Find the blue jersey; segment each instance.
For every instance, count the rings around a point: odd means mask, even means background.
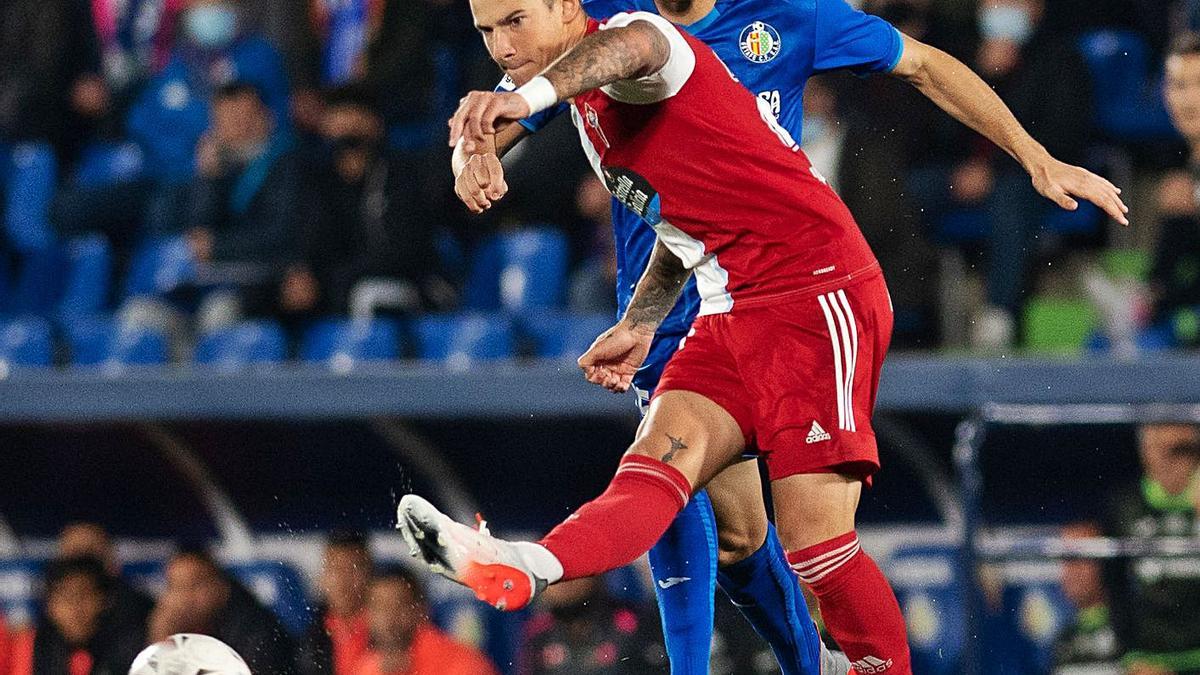
[[[844,0],[718,0],[715,7],[704,19],[683,28],[709,46],[745,87],[769,103],[780,124],[796,139],[802,138],[803,92],[807,80],[814,74],[843,68],[863,74],[890,71],[899,60],[904,46],[899,32],[886,21],[851,8]],[[612,217],[616,246],[619,313],[623,313],[648,262],[656,240],[655,231],[633,212],[614,200]],[[652,351],[644,372],[657,374],[675,348],[694,320],[700,301],[692,279],[682,297],[658,331],[662,346]],[[640,11],[657,12],[653,0],[584,0],[583,5],[589,15],[600,20],[621,12]],[[520,122],[533,133],[546,125],[554,116],[567,110],[566,103]],[[652,388],[654,378],[637,378],[649,380],[641,389]],[[500,89],[512,89],[511,81],[500,84]]]

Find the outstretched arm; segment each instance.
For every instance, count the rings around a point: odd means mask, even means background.
[[[645,272],[639,282],[625,314],[617,324],[597,338],[587,352],[579,358],[578,363],[589,382],[601,385],[613,392],[626,392],[631,385],[633,377],[646,358],[658,327],[674,307],[692,272],[659,240],[656,244]]]
[[[450,121],[450,143],[456,143],[461,137],[466,144],[483,143],[488,135],[494,132],[500,121],[517,121],[584,92],[619,81],[637,78],[656,73],[666,65],[671,56],[671,45],[663,30],[647,20],[637,19],[623,26],[607,28],[588,35],[540,75],[514,92],[472,92],[463,99],[458,110]]]
[[[1019,162],[1030,175],[1038,192],[1068,211],[1079,207],[1075,197],[1085,199],[1097,205],[1116,221],[1126,225],[1128,209],[1119,196],[1122,191],[1103,178],[1082,168],[1066,164],[1056,159],[1026,131],[996,93],[966,65],[942,51],[904,35],[904,53],[891,73],[911,83],[933,102],[956,119],[989,139]]]

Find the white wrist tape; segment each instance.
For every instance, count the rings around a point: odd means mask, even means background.
[[[558,96],[551,82],[545,76],[538,76],[514,91],[524,99],[529,106],[531,115],[535,114],[552,107],[558,102]]]

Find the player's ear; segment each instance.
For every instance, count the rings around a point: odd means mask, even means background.
[[[577,20],[583,11],[581,5],[580,0],[551,0],[562,4],[562,18],[564,24],[570,24]]]

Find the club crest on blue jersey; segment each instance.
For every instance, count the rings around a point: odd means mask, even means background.
[[[782,43],[778,31],[770,25],[760,21],[755,21],[746,27],[742,32],[739,38],[740,49],[744,57],[754,63],[765,63],[775,58],[780,52]]]

